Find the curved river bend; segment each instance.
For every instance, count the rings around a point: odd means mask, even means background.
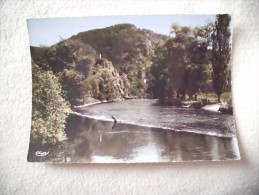
[[[99,104],[77,109],[77,114],[72,114],[68,117],[66,129],[68,140],[55,146],[43,148],[51,153],[47,156],[43,157],[37,157],[33,156],[38,147],[30,148],[28,159],[32,161],[69,162],[111,163],[122,162],[166,162],[179,161],[202,160],[235,160],[240,159],[235,129],[234,127],[233,116],[201,110],[163,106],[158,105],[156,100],[139,99]],[[116,125],[112,116],[117,120]]]

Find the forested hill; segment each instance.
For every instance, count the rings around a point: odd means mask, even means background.
[[[115,67],[119,69],[123,69],[125,71],[129,71],[131,67],[140,66],[148,60],[150,60],[153,55],[154,49],[160,44],[164,43],[168,38],[167,36],[155,33],[149,30],[143,29],[139,29],[135,26],[131,24],[120,24],[113,26],[102,29],[97,29],[80,33],[70,39],[76,40],[82,43],[90,45],[93,49],[104,57],[112,61]]]
[[[136,28],[133,24],[119,24],[102,29],[98,29],[82,32],[67,39],[63,39],[58,43],[49,47],[31,47],[31,53],[33,62],[46,71],[51,70],[58,78],[62,88],[62,92],[65,98],[72,105],[82,104],[88,102],[89,97],[101,100],[109,100],[118,98],[147,97],[146,91],[147,87],[144,81],[146,75],[146,71],[150,68],[155,49],[165,43],[168,37],[163,35],[157,34],[149,30]]]

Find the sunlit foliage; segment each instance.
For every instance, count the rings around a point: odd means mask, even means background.
[[[32,108],[31,141],[33,143],[35,142],[43,144],[54,144],[63,140],[66,138],[64,130],[66,117],[68,116],[69,109],[69,105],[64,99],[61,95],[61,87],[56,76],[50,71],[43,71],[39,66],[32,62],[32,78],[33,82],[32,91]]]

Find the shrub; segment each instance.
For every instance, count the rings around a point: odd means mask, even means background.
[[[64,130],[65,126],[65,121],[69,111],[69,104],[65,101],[61,95],[61,87],[56,76],[50,71],[44,71],[37,65],[34,62],[32,65],[32,79],[33,83],[32,88],[32,113],[31,136],[31,143],[50,144],[54,144],[58,142],[62,141],[66,138]]]

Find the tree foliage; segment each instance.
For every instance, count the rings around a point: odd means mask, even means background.
[[[62,93],[66,100],[69,101],[72,106],[80,104],[83,104],[85,86],[83,85],[84,81],[89,75],[91,71],[91,68],[95,58],[95,51],[88,45],[84,44],[77,40],[63,40],[57,44],[50,47],[41,47],[37,48],[33,47],[31,49],[33,60],[45,71],[51,71],[57,76],[62,87]]]
[[[220,96],[225,90],[226,92],[226,87],[228,86],[229,82],[230,73],[229,65],[231,53],[230,54],[231,48],[230,39],[231,35],[230,28],[229,29],[231,19],[230,15],[226,14],[222,14],[224,15],[217,15],[214,30],[213,28],[212,39],[212,64],[213,72],[212,76],[213,80],[213,88],[215,92],[218,96],[218,101],[220,101]]]
[[[86,84],[88,87],[88,93],[90,93],[93,97],[102,101],[105,100],[111,100],[116,98],[118,93],[114,88],[114,83],[107,69],[101,69],[103,70],[99,70],[95,75],[93,75],[86,80]]]
[[[36,64],[32,62],[32,78],[33,82],[32,91],[32,109],[31,142],[33,143],[50,144],[54,144],[61,141],[65,139],[65,134],[64,130],[66,117],[68,117],[69,105],[64,99],[61,94],[61,87],[56,76],[50,71],[44,71]]]
[[[80,73],[73,70],[69,70],[65,69],[65,70],[59,73],[58,75],[59,81],[62,87],[62,93],[65,98],[72,106],[80,104],[82,104],[83,99],[85,94],[85,89],[84,82],[85,78],[84,75],[80,74]]]
[[[208,28],[203,27],[192,29],[189,27],[182,27],[178,25],[172,25],[171,38],[167,42],[156,49],[155,54],[153,60],[153,64],[151,68],[151,73],[153,77],[151,84],[151,90],[156,98],[158,98],[165,102],[171,101],[174,99],[184,99],[186,94],[188,94],[190,99],[200,89],[204,89],[208,88],[208,63],[208,53],[207,49],[209,42],[206,38],[208,32]]]
[[[168,84],[167,82],[170,80],[166,79],[169,77],[168,72],[167,61],[168,63],[168,53],[165,47],[164,46],[160,46],[155,50],[155,54],[153,59],[153,63],[150,69],[151,78],[148,79],[150,79],[149,88],[149,92],[153,93],[153,96],[156,98],[163,99],[165,96],[166,98],[166,87]]]

